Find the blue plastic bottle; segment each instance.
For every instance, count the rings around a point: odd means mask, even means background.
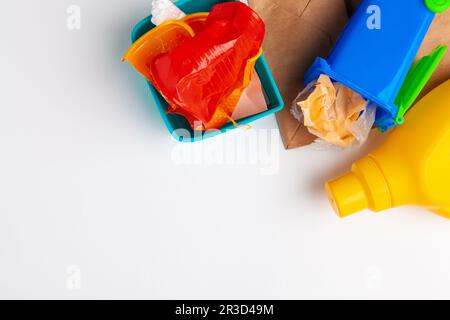
[[[399,107],[395,102],[401,88],[404,83],[416,55],[437,11],[442,11],[448,8],[450,0],[363,0],[327,59],[318,58],[305,76],[306,84],[316,80],[320,74],[326,74],[334,80],[347,86],[379,106],[377,113],[376,125],[383,131],[393,127],[399,111]],[[428,80],[424,81],[412,81],[423,87]],[[433,63],[433,70],[428,73],[428,78],[438,63]]]

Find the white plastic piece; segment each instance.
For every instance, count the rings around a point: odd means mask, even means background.
[[[177,7],[172,1],[168,0],[153,0],[152,3],[151,15],[153,16],[151,22],[157,26],[169,20],[177,20],[182,18],[187,15]]]

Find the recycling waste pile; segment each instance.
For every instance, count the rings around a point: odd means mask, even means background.
[[[354,104],[358,104],[358,100],[363,99],[367,102],[367,107],[376,107],[376,116],[373,123],[383,132],[403,123],[404,116],[430,78],[446,51],[447,46],[440,46],[432,53],[412,65],[421,44],[435,16],[434,7],[426,5],[434,1],[412,0],[363,0],[347,25],[339,40],[326,60],[319,57],[307,72],[305,78],[305,83],[315,86],[313,101],[297,101],[293,108],[293,113],[298,113],[297,108],[301,108],[304,114],[313,116],[304,118],[305,124],[310,132],[330,143],[346,147],[351,145],[357,139],[348,128],[356,123],[360,117],[365,117],[364,122],[372,121],[363,108],[359,115],[355,115]],[[336,90],[323,90],[323,81],[317,81],[321,78],[332,79],[333,83],[329,88],[343,86],[349,91],[353,91],[352,97],[345,99],[337,99]],[[367,12],[375,14],[373,24],[368,17]],[[345,120],[342,125],[336,124],[343,116]],[[360,136],[367,137],[366,132],[360,132]],[[336,115],[335,109],[341,112],[342,116]],[[377,13],[380,17],[377,23]]]
[[[293,101],[284,101],[263,54],[263,46],[266,30],[264,19],[248,5],[240,1],[200,0],[152,0],[151,5],[152,15],[139,22],[132,31],[132,44],[122,60],[129,62],[148,82],[152,98],[172,136],[181,142],[193,142],[212,137],[287,108],[293,117],[320,141],[343,148],[364,143],[374,128],[389,135],[385,146],[355,164],[351,172],[326,184],[326,190],[331,203],[340,217],[344,217],[367,208],[377,211],[408,204],[419,205],[450,218],[450,191],[446,191],[445,184],[450,178],[450,165],[448,158],[450,141],[450,82],[446,82],[412,107],[446,54],[447,46],[441,43],[431,52],[414,62],[423,41],[437,14],[445,12],[450,6],[450,0],[362,0],[327,57],[317,57],[304,76],[304,88]],[[414,140],[414,145],[403,143]],[[406,156],[412,165],[406,165]]]
[[[253,10],[243,3],[234,1],[218,3],[209,0],[201,1],[180,1],[176,4],[181,8],[175,10],[169,0],[153,2],[154,11],[159,16],[152,21],[160,25],[154,26],[148,18],[140,22],[133,31],[132,39],[134,43],[124,57],[140,73],[150,82],[154,99],[172,135],[182,142],[190,142],[211,137],[239,126],[237,122],[242,125],[281,110],[283,103],[277,87],[263,56],[261,48],[265,31],[264,22]],[[165,20],[172,17],[180,17],[178,20]],[[202,131],[200,137],[194,131]],[[186,11],[193,14],[185,15]],[[165,14],[164,7],[168,10]]]

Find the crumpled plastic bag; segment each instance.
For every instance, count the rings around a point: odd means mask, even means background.
[[[235,109],[232,115],[232,119],[237,121],[253,115],[261,113],[268,110],[261,82],[257,73],[255,71],[247,88],[245,88]],[[152,19],[152,23],[157,26],[169,20],[177,20],[186,17],[186,14],[175,5],[176,0],[152,0],[152,7],[151,11]],[[248,0],[239,0],[244,4],[248,5]],[[192,23],[188,23],[192,27],[193,27]]]
[[[250,80],[249,86],[244,88],[242,93],[238,95],[234,94],[235,99],[228,99],[226,105],[228,109],[227,114],[223,112],[217,112],[211,120],[209,124],[204,124],[203,129],[207,129],[210,127],[220,127],[223,122],[238,120],[266,111],[268,109],[263,90],[262,85],[256,72],[251,72]],[[200,33],[205,28],[205,18],[198,14],[188,16],[169,0],[152,0],[152,22],[158,26],[170,20],[175,20],[180,19],[191,27],[196,33]],[[171,105],[172,111],[182,114],[193,124],[194,122],[190,114],[184,114],[182,109],[175,110],[174,106]],[[153,79],[153,75],[143,74],[149,79]],[[247,1],[239,1],[241,2],[248,5]]]
[[[153,0],[152,3],[151,13],[152,17],[151,22],[156,25],[159,25],[169,20],[177,20],[182,18],[187,15],[182,11],[170,0]]]
[[[363,143],[366,141],[375,121],[376,106],[371,104],[360,95],[349,88],[339,83],[333,83],[329,77],[325,75],[321,75],[317,81],[310,84],[299,95],[295,101],[291,111],[294,116],[306,126],[309,132],[330,144],[345,148],[351,146],[356,142]]]

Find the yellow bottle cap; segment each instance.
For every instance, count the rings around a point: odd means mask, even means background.
[[[342,177],[326,183],[326,189],[329,200],[339,217],[346,217],[369,207],[368,200],[363,186],[355,173],[351,172]]]
[[[365,209],[369,209],[378,212],[392,207],[392,203],[391,194],[386,180],[382,172],[376,163],[376,161],[369,156],[360,160],[353,166],[352,171],[337,179],[328,182],[325,186],[329,200],[337,213],[340,217],[345,217]]]

